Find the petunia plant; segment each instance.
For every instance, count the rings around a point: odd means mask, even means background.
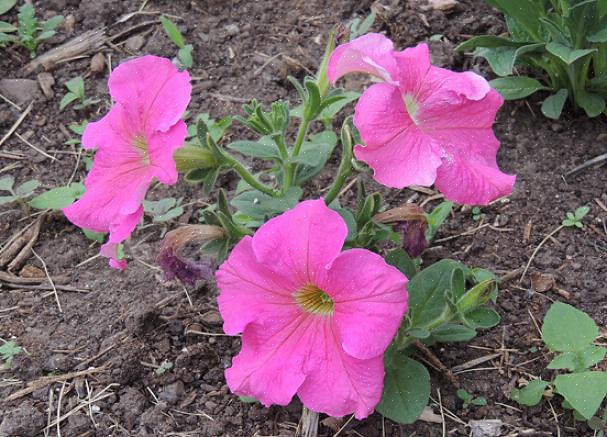
[[[491,305],[497,298],[497,280],[491,272],[447,259],[428,265],[422,255],[457,202],[482,206],[510,193],[516,177],[500,172],[495,158],[500,145],[491,128],[503,99],[483,78],[471,72],[457,73],[431,65],[426,43],[398,52],[384,35],[368,34],[338,46],[332,33],[316,77],[290,78],[301,102],[277,101],[267,106],[255,100],[243,107],[243,113],[215,121],[208,113],[193,117],[189,129],[181,119],[190,99],[189,74],[177,70],[169,61],[148,55],[117,66],[108,82],[115,104],[105,117],[86,126],[82,143],[85,148],[97,150],[83,197],[64,210],[69,220],[82,227],[110,234],[101,251],[115,268],[124,269],[127,262],[120,249],[143,216],[145,194],[154,178],[165,184],[175,184],[178,171],[216,200],[200,211],[200,223],[181,226],[167,233],[157,258],[167,280],[176,278],[187,284],[216,279],[219,308],[227,335],[242,335],[242,349],[225,373],[229,388],[239,396],[253,398],[267,406],[289,404],[295,395],[312,411],[337,416],[353,414],[360,420],[376,410],[399,423],[413,423],[427,404],[430,391],[429,372],[415,357],[416,351],[437,343],[466,341],[500,321]],[[446,199],[428,214],[418,204],[387,205],[380,193],[367,191],[368,174],[385,187],[400,189],[414,185],[433,185]],[[342,75],[365,72],[381,80],[362,92],[334,87]],[[250,133],[247,139],[225,140],[233,123],[244,125]],[[357,99],[353,117],[342,117],[340,111]],[[233,190],[224,189],[230,175],[238,178]],[[327,165],[336,154],[337,168]],[[340,131],[333,130],[338,118],[342,122]],[[354,196],[342,196],[352,188]]]

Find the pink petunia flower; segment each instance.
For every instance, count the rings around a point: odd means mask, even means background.
[[[66,216],[75,225],[98,232],[110,232],[109,240],[101,247],[101,255],[110,258],[110,266],[123,270],[127,263],[117,253],[119,244],[128,238],[143,215],[142,202],[153,178],[170,185],[176,183],[178,176],[172,153],[183,144],[187,133],[186,125],[180,118],[188,105],[191,93],[190,75],[186,72],[181,72],[167,59],[154,56],[144,56],[121,64],[111,74],[108,82],[110,94],[116,102],[108,113],[99,121],[89,123],[83,134],[82,144],[85,149],[97,149],[93,164],[85,182],[86,192],[78,201],[63,210]]]
[[[425,43],[399,52],[394,50],[392,41],[380,34],[368,34],[335,48],[328,65],[328,77],[333,84],[345,74],[353,72],[366,72],[384,81],[373,85],[364,92],[355,108],[354,122],[366,146],[355,146],[355,156],[369,165],[374,171],[374,178],[383,185],[399,188],[415,185],[429,186],[433,184],[449,199],[463,204],[486,204],[495,199],[511,193],[516,176],[501,173],[495,161],[499,143],[492,130],[496,114],[504,99],[480,76],[472,72],[458,73],[431,65],[428,47]]]
[[[226,379],[231,390],[240,395],[254,397],[268,407],[272,404],[287,405],[295,394],[311,410],[337,416],[353,413],[360,419],[369,415],[381,398],[384,377],[383,354],[395,335],[407,307],[406,277],[376,254],[364,249],[341,250],[347,235],[347,226],[338,213],[328,208],[322,199],[302,202],[293,209],[268,221],[251,237],[247,236],[237,244],[216,275],[219,291],[218,302],[226,333],[232,335],[242,332],[242,351],[232,360],[232,367],[226,370]]]

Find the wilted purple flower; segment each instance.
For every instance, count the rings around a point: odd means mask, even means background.
[[[377,214],[373,219],[380,223],[392,223],[394,231],[402,234],[402,247],[413,259],[421,255],[428,245],[425,235],[427,228],[427,220],[422,208],[412,203]]]
[[[187,257],[182,253],[189,244],[202,243],[220,238],[224,235],[223,229],[217,226],[203,225],[186,225],[178,228],[167,233],[163,239],[161,249],[156,259],[156,261],[163,271],[163,276],[165,280],[170,280],[176,277],[184,284],[195,285],[197,281],[202,280],[206,281],[212,278],[215,270],[215,260],[208,255],[197,260]]]

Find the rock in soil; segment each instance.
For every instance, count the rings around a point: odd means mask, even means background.
[[[55,79],[54,79],[53,75],[47,72],[42,72],[37,75],[38,82],[42,91],[47,99],[48,101],[54,97],[54,92],[52,88],[55,83]]]
[[[24,104],[41,97],[42,95],[36,81],[29,79],[2,79],[0,82],[0,93],[17,104],[20,105]]]
[[[32,437],[36,436],[41,429],[45,427],[45,418],[44,414],[36,409],[33,405],[28,402],[24,402],[8,413],[0,425],[0,437],[16,437],[14,436]]]
[[[141,35],[134,35],[127,40],[125,44],[126,49],[132,52],[137,52],[145,45],[146,41],[146,39]]]
[[[175,404],[182,398],[185,393],[185,388],[184,383],[180,380],[166,386],[163,391],[159,396],[159,399],[171,404]]]

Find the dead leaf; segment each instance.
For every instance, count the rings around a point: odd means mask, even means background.
[[[431,407],[427,406],[426,406],[422,412],[422,413],[419,418],[419,420],[426,422],[433,423],[439,423],[439,424],[443,422],[442,417],[434,412]]]
[[[540,293],[546,292],[552,289],[555,284],[555,280],[552,274],[536,272],[532,272],[530,275],[531,283],[533,290]]]
[[[428,0],[428,3],[432,9],[441,11],[446,12],[450,11],[458,4],[458,0]]]

